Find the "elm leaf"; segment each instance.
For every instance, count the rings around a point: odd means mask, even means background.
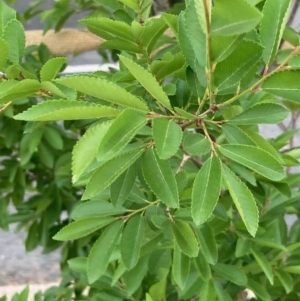
[[[97,280],[104,274],[106,270],[112,253],[118,241],[124,224],[123,221],[116,221],[110,225],[106,228],[98,239],[92,247],[88,257],[87,264],[87,272],[89,283],[93,283]]]
[[[234,203],[249,233],[253,236],[255,236],[258,226],[258,209],[253,196],[251,192],[243,182],[229,169],[226,165],[222,164],[222,171],[223,179],[228,189]]]
[[[90,127],[76,144],[73,149],[72,156],[72,173],[73,175],[72,180],[74,184],[85,171],[89,166],[96,158],[98,150],[99,144],[102,139],[113,121],[107,121]],[[81,160],[84,156],[85,160]]]
[[[102,228],[111,223],[116,219],[112,217],[106,217],[96,216],[94,217],[86,218],[75,221],[62,228],[53,238],[53,239],[62,241],[73,240],[80,239],[78,238],[84,237]]]
[[[274,181],[278,181],[282,180],[285,176],[285,172],[283,167],[278,160],[271,155],[265,151],[259,148],[254,146],[242,145],[223,145],[218,148],[223,155],[228,158],[249,168],[267,178]]]
[[[91,119],[107,117],[113,117],[119,114],[121,112],[114,108],[91,103],[77,101],[63,100],[49,100],[37,104],[31,107],[27,110],[15,116],[14,119],[18,120],[35,121],[47,121],[70,120],[74,120]]]
[[[96,169],[87,185],[86,189],[82,197],[82,200],[86,200],[95,196],[109,186],[124,172],[143,154],[143,150],[135,150],[121,155],[114,158],[106,162],[97,169]]]
[[[222,278],[226,279],[235,284],[241,286],[243,286],[247,284],[247,277],[245,273],[240,269],[237,267],[233,265],[221,263],[216,263],[216,264],[212,266],[213,271],[219,275]]]
[[[150,188],[163,203],[172,208],[177,208],[179,203],[178,189],[174,173],[171,168],[167,160],[161,160],[155,153],[153,149],[147,149],[142,158],[142,169],[144,177],[146,181]]]
[[[229,121],[230,124],[240,125],[263,124],[276,124],[284,120],[288,116],[289,112],[285,107],[279,104],[273,103],[262,103],[249,108],[240,114],[235,116],[231,119]]]
[[[262,11],[263,17],[261,21],[260,31],[260,40],[264,48],[263,55],[263,59],[266,65],[269,66],[273,63],[275,57],[283,35],[284,30],[288,16],[289,8],[292,0],[266,0]]]
[[[217,0],[212,10],[212,14],[211,29],[213,34],[217,35],[221,35],[230,36],[248,32],[255,28],[261,20],[262,16],[258,9],[248,3],[244,0]],[[241,14],[242,10],[245,13]]]
[[[273,273],[272,268],[268,260],[261,252],[254,249],[251,250],[251,251],[256,261],[261,268],[262,270],[265,274],[271,285],[273,285]]]
[[[5,27],[4,30],[3,36],[4,40],[8,43],[9,47],[9,59],[12,63],[17,64],[19,64],[24,52],[25,48],[25,40],[26,40],[24,27],[23,26],[21,22],[15,19],[9,21]]]
[[[137,97],[127,91],[123,88],[114,83],[98,77],[94,77],[83,75],[77,75],[73,76],[67,76],[54,80],[58,83],[62,85],[73,89],[77,91],[106,101],[111,103],[116,104],[134,109],[145,112],[148,112],[149,110],[146,104]]]
[[[178,220],[173,220],[175,221],[171,222],[171,227],[172,231],[175,241],[178,245],[182,252],[188,256],[189,257],[196,257],[198,254],[199,250],[197,241],[194,233],[188,223]]]
[[[168,159],[174,155],[177,151],[181,142],[182,138],[182,129],[175,122],[171,120],[167,120],[163,118],[155,118],[152,124],[153,132],[153,136],[157,152],[160,159]]]
[[[43,66],[40,72],[41,81],[50,81],[55,78],[63,66],[65,63],[66,65],[66,58],[64,57],[56,57],[47,61]]]
[[[203,135],[198,133],[188,133],[184,136],[183,143],[183,147],[185,151],[192,155],[198,156],[207,154],[211,149],[211,145],[207,138]]]
[[[221,188],[221,167],[220,160],[214,156],[212,156],[208,159],[207,159],[199,171],[195,179],[192,190],[192,199],[191,210],[193,219],[196,225],[199,225],[203,223],[209,218],[213,211],[218,201]]]
[[[119,56],[121,61],[135,78],[139,81],[142,86],[162,105],[170,110],[172,110],[169,99],[163,89],[157,81],[154,76],[145,69],[136,63],[129,59],[123,56]]]
[[[266,80],[262,83],[261,88],[265,91],[272,94],[282,97],[297,103],[300,103],[300,83],[299,79],[300,75],[300,70],[283,70],[285,71],[280,71],[273,74],[266,78]]]
[[[125,228],[122,235],[120,248],[121,252],[122,260],[124,264],[129,270],[133,268],[137,264],[140,254],[141,247],[145,229],[145,222],[143,216],[137,214],[129,219]]]
[[[139,130],[146,124],[147,120],[145,115],[139,112],[129,109],[125,109],[120,113],[112,123],[104,135],[99,144],[98,153],[97,157],[99,161],[106,161],[112,158],[128,144]]]

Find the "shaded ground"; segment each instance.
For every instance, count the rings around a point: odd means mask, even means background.
[[[41,249],[26,253],[23,243],[25,236],[25,232],[13,233],[13,231],[7,232],[0,230],[0,286],[19,284],[45,283],[58,281],[59,277],[59,267],[60,255],[58,251],[48,255],[41,255]]]

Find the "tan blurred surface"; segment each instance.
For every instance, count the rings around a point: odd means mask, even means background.
[[[49,30],[44,36],[42,30],[34,30],[26,31],[26,46],[35,45],[39,45],[43,42],[47,46],[52,54],[56,55],[77,54],[95,50],[99,47],[99,44],[104,40],[86,30],[72,29],[64,29],[56,33],[54,30]]]

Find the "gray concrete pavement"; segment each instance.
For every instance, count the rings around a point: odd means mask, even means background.
[[[59,280],[59,271],[60,253],[57,251],[47,255],[43,255],[40,248],[32,252],[26,253],[24,245],[25,236],[25,232],[14,233],[13,230],[6,232],[0,229],[0,287],[3,286],[15,284],[41,284],[51,282],[55,282]],[[1,295],[1,289],[0,291],[0,297]]]

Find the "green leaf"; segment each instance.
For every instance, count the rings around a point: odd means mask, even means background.
[[[179,203],[178,190],[176,181],[175,176],[167,160],[160,160],[152,148],[147,150],[146,150],[142,158],[142,169],[144,177],[146,181],[150,188],[160,200],[168,206],[172,208],[177,208]]]
[[[107,121],[90,127],[76,144],[73,149],[72,156],[72,173],[73,175],[72,180],[74,184],[86,170],[89,166],[96,158],[98,151],[99,144],[102,139],[109,128],[112,122],[113,121]],[[82,158],[86,158],[83,160]],[[98,141],[98,143],[95,142]]]
[[[161,14],[162,18],[163,18],[175,35],[176,37],[178,34],[178,16],[174,14],[162,13]]]
[[[206,71],[207,59],[207,45],[208,41],[207,28],[207,18],[210,19],[210,8],[208,2],[204,5],[207,5],[207,15],[206,10],[202,1],[197,1],[191,0],[187,5],[185,12],[181,12],[179,16],[178,23],[178,38],[180,47],[185,57],[187,62],[196,74],[201,86],[206,87],[207,85]]]
[[[266,78],[266,80],[262,83],[261,88],[265,91],[272,94],[288,99],[297,103],[300,103],[300,83],[298,79],[300,75],[300,70],[286,70],[277,72]]]
[[[115,286],[116,284],[119,280],[124,274],[127,270],[125,266],[122,261],[120,261],[117,267],[114,272],[114,274],[112,278],[111,286]]]
[[[150,66],[151,72],[157,79],[162,80],[166,78],[180,70],[180,69],[184,67],[185,63],[185,60],[182,53],[178,53],[174,55],[169,52],[163,56],[162,60],[154,60],[151,64]]]
[[[86,189],[82,197],[82,200],[86,200],[95,196],[109,186],[124,172],[141,156],[144,150],[135,150],[137,151],[132,151],[121,155],[114,158],[100,166],[93,174],[90,180],[87,185]]]
[[[258,24],[262,18],[262,14],[256,8],[252,6],[244,0],[217,0],[212,10],[212,14],[211,29],[213,34],[217,35],[221,35],[230,36],[248,32],[255,28]],[[240,13],[243,12],[243,14]]]
[[[122,235],[120,248],[121,252],[122,260],[124,264],[128,269],[132,269],[136,265],[138,261],[142,244],[143,236],[144,238],[145,225],[144,216],[137,214],[129,219],[125,228]]]
[[[217,64],[214,74],[214,78],[215,84],[218,90],[222,90],[238,84],[241,80],[249,71],[249,69],[259,61],[261,57],[263,48],[262,46],[253,41],[245,40],[240,43],[230,55],[224,60]]]
[[[228,189],[234,203],[249,233],[253,236],[255,236],[258,226],[258,209],[255,201],[253,196],[251,192],[243,182],[229,169],[226,165],[222,164],[222,171],[223,179]]]
[[[287,294],[288,294],[293,291],[293,279],[291,275],[285,271],[284,270],[276,269],[274,272],[277,278],[279,279],[283,286]]]
[[[44,131],[43,136],[43,137],[51,147],[58,150],[62,150],[64,145],[64,141],[59,130],[58,129],[53,127],[47,126]]]
[[[39,92],[38,91],[40,87],[40,83],[36,80],[28,79],[24,79],[23,81],[17,82],[13,80],[8,80],[1,83],[0,84],[0,103],[3,103],[21,98],[31,95],[37,92]]]
[[[137,11],[139,9],[139,5],[137,1],[133,0],[117,0],[127,6],[135,11]]]
[[[60,84],[91,96],[113,103],[123,106],[138,110],[145,112],[148,112],[149,110],[146,104],[137,97],[132,94],[128,92],[124,89],[117,85],[104,79],[98,77],[82,76],[69,76],[54,80]]]
[[[164,234],[161,232],[160,232],[157,234],[144,244],[143,244],[141,248],[140,255],[142,257],[150,253],[155,250],[160,241],[164,238]]]
[[[195,265],[198,271],[200,276],[203,280],[204,281],[208,281],[211,277],[211,273],[210,266],[204,256],[201,250],[199,250],[199,252],[198,256],[194,259],[195,261]]]
[[[11,20],[6,26],[4,29],[3,37],[9,45],[9,59],[12,63],[17,64],[19,63],[23,55],[23,54],[25,47],[25,35],[24,28],[22,24],[22,23],[17,20]]]
[[[222,129],[226,139],[228,143],[233,144],[239,144],[256,146],[256,143],[240,128],[236,126],[227,123],[222,125]]]
[[[2,68],[4,67],[9,56],[9,45],[5,40],[0,37],[0,47],[1,51],[0,62],[0,68]],[[1,2],[0,4],[1,6]]]
[[[94,244],[89,254],[87,264],[87,271],[89,283],[93,283],[101,277],[105,272],[108,266],[109,260],[114,249],[119,239],[124,224],[122,220],[116,221],[107,227],[98,239]]]
[[[97,216],[108,216],[119,215],[124,213],[127,212],[127,209],[123,207],[119,206],[115,206],[111,203],[98,200],[92,200],[78,204],[71,213],[71,218],[75,220],[76,220]]]
[[[27,301],[29,296],[29,286],[27,285],[22,291],[19,295],[17,300],[20,301]]]
[[[197,75],[198,80],[202,86],[206,86],[207,81],[206,78],[205,68],[204,67],[199,65],[199,61],[198,60],[199,56],[196,57],[195,51],[192,44],[191,39],[187,30],[186,21],[186,14],[185,12],[181,12],[179,16],[178,22],[178,26],[179,32],[178,39],[181,50],[184,55],[187,62],[193,70]]]
[[[128,109],[124,109],[116,118],[112,123],[104,135],[99,145],[97,159],[100,161],[106,161],[112,158],[124,148],[132,139],[141,128],[146,124],[147,120],[145,115],[139,112]]]
[[[212,281],[212,280],[207,281],[209,282],[204,282],[200,290],[200,292],[199,296],[201,297],[201,301],[210,301],[215,300],[216,296],[216,293],[214,285]]]
[[[178,220],[173,220],[175,221],[171,222],[171,227],[172,231],[175,241],[183,253],[190,257],[195,257],[198,255],[199,247],[198,249],[198,244],[194,233],[190,227],[188,223]]]
[[[149,54],[153,51],[155,45],[159,38],[160,38],[167,28],[167,26],[163,18],[154,18],[150,19],[145,23],[143,27],[144,29],[140,37],[140,43],[146,49]]]
[[[273,63],[275,57],[282,38],[283,33],[286,23],[288,16],[291,0],[267,0],[264,5],[262,13],[263,13],[263,17],[261,21],[260,31],[260,40],[264,48],[263,55],[263,59],[266,65],[269,66]]]
[[[283,271],[293,274],[300,274],[300,265],[296,266],[291,266],[285,267],[284,266]]]
[[[155,118],[152,123],[153,132],[153,136],[157,152],[160,159],[168,159],[176,154],[181,142],[182,136],[182,130],[178,124],[173,121],[162,118]]]
[[[158,300],[162,301],[166,301],[166,291],[167,277],[163,277],[160,281],[154,284],[150,287],[149,291],[151,295],[151,299],[146,299],[146,301],[154,301]],[[148,295],[147,293],[146,296]]]
[[[274,249],[282,250],[286,250],[285,246],[271,239],[263,238],[256,237],[255,239],[251,239],[249,240],[256,244],[261,246],[268,247]],[[278,183],[274,184],[277,185]]]
[[[154,301],[150,294],[146,293],[146,301]],[[125,0],[121,0],[123,1]],[[5,301],[5,300],[4,299],[4,301]]]
[[[256,180],[254,172],[251,171],[241,165],[234,162],[230,162],[229,166],[233,172],[240,176],[245,180],[251,184],[251,185],[256,186],[257,186]]]
[[[254,106],[248,109],[240,114],[235,116],[228,121],[232,124],[240,125],[263,124],[276,124],[284,120],[288,116],[289,112],[285,107],[279,104],[273,103],[262,103]]]
[[[136,53],[140,54],[142,51],[141,47],[134,43],[128,42],[127,41],[125,42],[120,39],[112,39],[101,43],[101,45],[100,49],[108,49],[124,51],[129,52]]]
[[[297,46],[300,44],[300,38],[298,32],[296,30],[289,26],[285,26],[283,33],[283,39],[292,45],[296,47]]]
[[[75,257],[77,258],[73,258],[67,261],[70,268],[70,269],[74,271],[82,274],[86,274],[86,272],[87,258],[85,257]]]
[[[129,59],[123,56],[120,56],[120,58],[121,62],[125,65],[130,72],[140,83],[159,103],[170,110],[172,110],[169,99],[168,98],[162,87],[161,87],[157,81],[154,76],[145,69],[136,63]]]
[[[195,54],[195,62],[191,66],[196,73],[202,85],[205,86],[206,78],[205,69],[207,65],[207,59],[208,37],[207,28],[209,28],[210,17],[211,11],[211,5],[207,0],[207,2],[191,0],[187,5],[184,18],[185,24],[185,31],[193,49]],[[178,25],[181,26],[181,23]]]
[[[215,281],[214,282],[214,286],[218,300],[223,301],[233,301],[231,297],[227,291],[223,288],[219,282]]]
[[[135,40],[130,26],[124,22],[114,20],[104,17],[92,17],[94,18],[89,18],[81,20],[80,21],[81,24],[87,25],[88,29],[93,33],[105,39],[105,40],[109,40],[115,38],[123,40],[126,44],[126,41],[135,42]]]
[[[195,179],[192,190],[192,199],[191,210],[193,219],[196,225],[199,225],[203,223],[209,218],[213,211],[218,201],[221,188],[221,169],[220,160],[214,156],[211,156],[203,165],[199,171]]]
[[[218,256],[217,244],[216,243],[215,236],[211,227],[206,223],[199,229],[195,229],[197,237],[199,241],[200,248],[204,256],[208,263],[213,265],[217,262]]]
[[[217,63],[227,58],[235,49],[242,41],[244,37],[244,35],[235,35],[233,36],[212,36],[212,42],[211,40],[212,45],[211,47],[213,62]]]
[[[75,97],[72,97],[72,98],[64,92],[63,91],[60,86],[59,88],[58,85],[48,81],[43,81],[45,82],[41,82],[41,89],[45,90],[49,92],[55,96],[58,96],[63,98],[66,99],[66,98],[70,100],[76,100],[76,91],[74,94],[75,94]],[[63,86],[64,90],[68,89],[65,87],[64,87]]]
[[[267,301],[271,301],[270,296],[267,291],[265,287],[259,283],[251,279],[248,279],[248,282],[247,287],[254,292],[255,295],[263,300]]]
[[[172,270],[172,275],[176,284],[178,285],[181,290],[183,290],[185,286],[189,273],[190,267],[190,261],[189,257],[182,253],[180,249],[177,244],[178,243],[174,243],[173,259]]]
[[[265,151],[271,155],[276,159],[282,164],[283,164],[282,156],[278,151],[270,142],[260,135],[257,131],[245,130],[244,131],[250,138],[252,140],[255,142],[256,146]]]
[[[19,114],[13,117],[17,120],[36,121],[47,121],[70,120],[90,119],[106,117],[110,117],[118,115],[120,111],[114,108],[106,106],[103,106],[92,103],[78,101],[62,100],[49,100],[40,103]]]
[[[226,157],[251,169],[265,177],[271,180],[276,181],[282,180],[285,176],[285,172],[282,166],[277,159],[265,151],[257,147],[252,146],[240,145],[223,145],[218,148],[222,154]]]
[[[245,273],[239,268],[233,265],[226,264],[220,263],[216,263],[216,264],[212,266],[213,271],[220,277],[225,279],[237,285],[241,286],[245,286],[247,283],[247,277]]]
[[[136,176],[136,167],[137,166],[133,165],[129,167],[127,171],[126,171],[113,183],[112,184],[110,189],[111,201],[114,206],[120,206],[124,203],[132,188],[135,182]]]
[[[191,67],[187,67],[186,72],[186,80],[189,87],[194,95],[200,98],[202,98],[205,92],[205,91],[204,87],[202,87],[195,72]],[[185,111],[187,115],[188,114],[194,119],[195,119],[196,116],[183,110],[184,113]],[[175,108],[175,111],[180,114],[182,114],[181,113],[177,111],[177,108]],[[184,116],[183,114],[182,116]]]
[[[251,250],[251,251],[255,259],[259,265],[262,270],[265,274],[271,285],[273,285],[273,273],[272,268],[267,258],[260,252],[254,249]]]
[[[238,238],[235,249],[235,257],[242,257],[246,255],[250,252],[252,245],[250,240],[245,238]]]
[[[192,155],[199,156],[207,154],[211,149],[211,147],[210,143],[207,138],[203,135],[198,133],[186,133],[188,134],[184,136],[183,143],[183,147],[188,153]]]
[[[84,237],[102,228],[111,223],[116,219],[112,217],[102,217],[96,216],[94,217],[87,218],[76,221],[75,221],[62,228],[53,238],[53,239],[62,241],[71,240],[75,240],[79,238]]]
[[[131,295],[136,292],[137,289],[141,286],[142,282],[148,271],[148,265],[149,257],[141,257],[135,267],[126,273],[123,278],[125,283],[128,295]]]
[[[59,72],[62,68],[64,64],[66,64],[67,59],[64,57],[57,57],[51,59],[44,64],[40,72],[40,75],[41,81],[50,81],[56,77]]]
[[[0,37],[2,37],[6,26],[11,20],[16,19],[16,11],[7,5],[4,1],[0,1]]]

